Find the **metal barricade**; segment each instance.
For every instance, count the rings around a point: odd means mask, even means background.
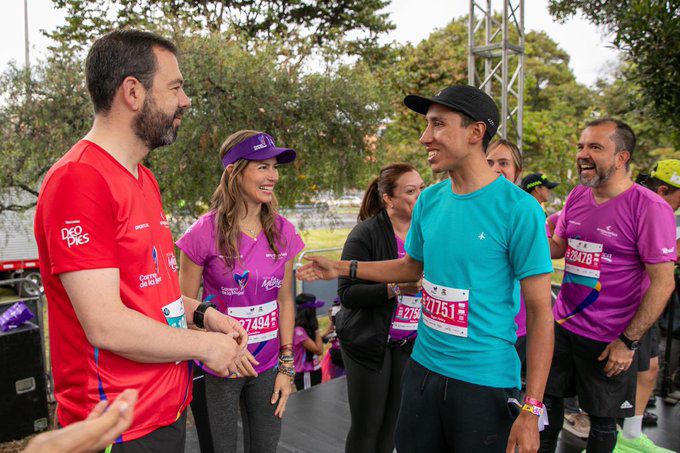
[[[318,309],[317,314],[322,315],[331,307],[333,301],[337,295],[338,282],[337,278],[332,280],[320,280],[307,282],[303,281],[293,287],[294,297],[301,292],[314,294],[317,298],[325,302],[324,306]],[[308,254],[315,254],[342,251],[342,247],[329,248],[306,250],[299,255],[294,267],[294,271],[303,264],[303,258]],[[300,291],[297,291],[299,285]]]
[[[18,297],[13,299],[5,300],[0,301],[0,313],[10,308],[14,303],[23,302],[34,314],[37,318],[42,340],[42,348],[44,371],[46,377],[47,391],[47,400],[51,403],[55,402],[51,369],[51,362],[49,356],[49,347],[48,334],[45,325],[45,318],[46,312],[45,307],[44,288],[32,279],[26,278],[14,278],[12,279],[0,280],[0,287],[9,287],[13,288],[29,286],[34,290],[29,292],[36,295],[32,296]]]

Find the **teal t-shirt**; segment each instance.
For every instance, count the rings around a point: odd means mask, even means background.
[[[417,339],[412,358],[430,370],[448,377],[485,386],[504,388],[520,388],[520,363],[514,347],[517,327],[514,320],[520,305],[517,281],[530,276],[553,272],[545,229],[545,216],[539,204],[533,197],[502,177],[498,177],[494,182],[472,193],[461,195],[453,194],[450,178],[428,188],[420,196],[414,207],[411,225],[404,248],[413,259],[423,262],[424,268],[422,309]]]

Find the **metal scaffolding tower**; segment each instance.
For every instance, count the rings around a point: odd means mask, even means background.
[[[524,69],[524,0],[502,0],[502,12],[493,13],[493,0],[470,0],[470,8],[468,32],[469,42],[468,77],[470,85],[477,86],[496,99],[500,96],[501,110],[501,124],[498,130],[499,136],[515,141],[521,150],[523,141],[522,121],[523,117]],[[483,61],[483,79],[477,66],[479,60]],[[478,42],[482,34],[484,42]]]

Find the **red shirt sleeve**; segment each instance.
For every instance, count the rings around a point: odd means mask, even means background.
[[[119,267],[116,244],[115,214],[113,198],[106,181],[98,171],[87,164],[69,163],[55,172],[43,188],[40,201],[43,229],[53,275],[78,270]]]

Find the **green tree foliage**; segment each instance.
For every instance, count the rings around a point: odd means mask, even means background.
[[[664,120],[671,128],[680,131],[677,121],[673,120],[680,104],[680,25],[680,0],[550,0],[549,5],[550,13],[560,21],[580,13],[594,24],[602,26],[613,35],[613,44],[623,51],[629,64],[626,67],[625,76],[639,86],[641,95],[645,103],[652,107],[649,112]]]
[[[318,190],[343,188],[362,178],[366,162],[374,159],[368,142],[385,116],[384,96],[372,73],[362,65],[336,65],[322,73],[306,74],[289,60],[279,58],[286,51],[276,44],[261,44],[248,51],[233,40],[217,34],[187,37],[181,41],[182,69],[193,105],[184,118],[177,142],[171,146],[153,151],[147,161],[159,180],[168,211],[195,215],[205,209],[222,172],[218,154],[220,144],[230,134],[240,129],[262,130],[272,134],[279,143],[297,149],[299,157],[294,164],[282,168],[279,197],[284,205],[313,196]],[[34,71],[30,97],[26,95],[25,74],[14,67],[5,74],[0,90],[0,97],[9,100],[0,107],[0,122],[5,139],[0,145],[0,157],[5,164],[0,169],[0,187],[21,189],[30,196],[24,208],[35,203],[35,191],[44,172],[84,134],[91,125],[92,111],[85,87],[81,60],[70,55],[60,59],[58,55]]]
[[[303,54],[307,54],[313,49],[331,42],[342,41],[350,31],[357,37],[349,43],[345,42],[345,49],[357,54],[375,48],[380,34],[393,28],[386,13],[380,11],[388,4],[388,0],[154,0],[52,0],[57,7],[65,10],[66,23],[48,35],[64,46],[81,49],[104,32],[113,28],[128,27],[158,30],[175,37],[192,33],[225,33],[245,44],[259,40],[283,39]]]

